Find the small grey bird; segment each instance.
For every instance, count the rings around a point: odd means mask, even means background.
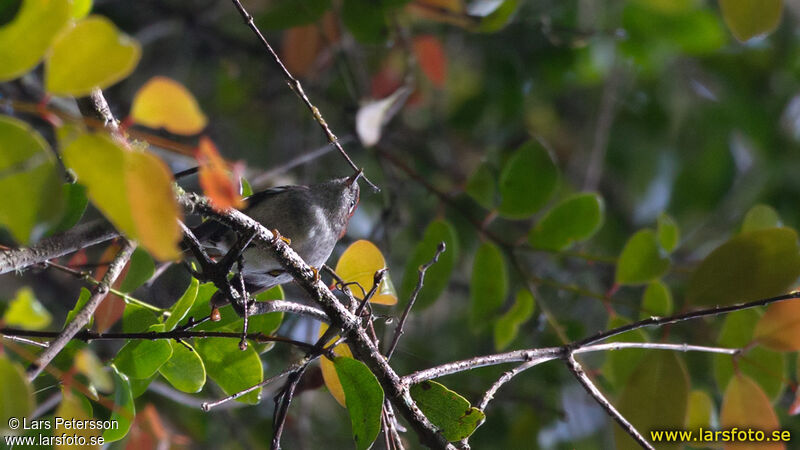
[[[344,236],[349,221],[358,205],[360,189],[357,181],[362,172],[358,172],[349,177],[333,179],[319,184],[282,186],[261,191],[247,198],[248,205],[243,212],[270,230],[277,230],[282,237],[289,238],[291,247],[312,267],[319,268],[325,263],[331,254],[337,241]],[[291,276],[265,251],[250,244],[243,253],[244,265],[242,273],[247,291],[252,294],[260,292],[292,280]],[[236,233],[214,220],[208,220],[193,230],[200,243],[212,253],[225,254],[237,241]],[[212,308],[217,308],[230,302],[221,292],[217,292],[211,300]],[[231,283],[240,283],[239,278],[234,278]]]

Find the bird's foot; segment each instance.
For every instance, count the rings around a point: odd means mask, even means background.
[[[277,240],[281,240],[287,244],[287,245],[291,245],[291,239],[280,234],[280,232],[276,229],[272,229],[273,237],[273,242],[277,242]]]

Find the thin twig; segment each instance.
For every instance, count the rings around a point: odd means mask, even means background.
[[[322,129],[326,136],[330,144],[334,145],[339,152],[349,164],[355,172],[360,170],[342,147],[338,139],[333,133],[329,126],[322,116],[318,108],[312,104],[309,98],[305,93],[301,84],[288,70],[272,47],[255,24],[252,15],[249,14],[239,0],[232,0],[234,5],[244,20],[246,24],[258,38],[262,45],[267,51],[274,63],[278,66],[282,73],[285,80],[293,92],[299,97],[309,110],[316,121]],[[375,185],[364,175],[361,176],[369,186],[370,185],[376,192],[380,189]]]
[[[400,339],[404,332],[404,325],[424,284],[424,280],[426,272],[433,264],[437,263],[441,254],[446,251],[446,245],[443,240],[438,245],[434,255],[432,259],[418,268],[418,278],[417,283],[405,308],[400,320],[397,325],[391,342],[385,354],[387,361],[390,360]]]
[[[262,382],[226,397],[212,402],[205,402],[200,405],[201,409],[206,412],[228,402],[236,399],[253,391],[260,389],[283,378],[293,371],[298,369],[302,364],[306,364],[304,359],[285,369],[281,372],[262,381]]]
[[[625,431],[645,449],[653,450],[653,447],[636,429],[608,400],[600,391],[586,374],[580,364],[577,361],[571,352],[566,359],[567,366],[579,382],[585,389],[600,405]]]
[[[28,369],[28,380],[34,380],[52,360],[90,320],[96,309],[108,293],[110,288],[121,273],[133,253],[135,246],[130,240],[124,239],[122,248],[110,265],[100,284],[93,289],[90,298],[73,319],[50,345],[45,349]]]
[[[298,156],[280,165],[259,173],[250,180],[251,186],[261,186],[279,175],[283,174],[296,167],[307,163],[328,153],[337,147],[329,143],[325,145]],[[338,139],[340,144],[346,144],[353,141],[353,137],[349,135]]]
[[[44,348],[46,348],[50,345],[46,342],[41,342],[21,337],[18,336],[2,334],[2,337],[9,340],[25,344],[32,345]]]
[[[272,450],[280,450],[280,443],[286,419],[288,415],[288,410],[293,399],[296,388],[309,364],[307,363],[289,374],[284,387],[275,399],[276,407],[273,424],[274,432],[271,447]]]

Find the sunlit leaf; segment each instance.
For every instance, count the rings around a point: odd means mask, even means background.
[[[508,289],[508,276],[504,258],[499,248],[490,242],[484,242],[476,252],[473,264],[470,286],[470,300],[471,304],[470,325],[473,330],[479,331],[490,325],[505,301]]]
[[[754,339],[768,348],[779,351],[793,351],[800,350],[800,301],[796,300],[792,300],[769,305],[767,311],[760,319],[756,325],[753,335]]]
[[[425,415],[433,424],[437,426],[448,441],[457,441],[469,437],[485,419],[485,414],[479,409],[474,407],[462,396],[439,383],[432,381],[425,381],[411,386],[410,391],[412,397]]]
[[[200,140],[196,155],[199,166],[199,181],[205,195],[210,198],[215,209],[219,211],[224,211],[230,208],[242,208],[244,203],[234,179],[236,174],[231,174],[225,161],[220,155],[212,141],[204,136]]]
[[[373,146],[379,142],[382,134],[383,128],[397,113],[403,107],[411,92],[410,88],[402,86],[389,96],[383,99],[369,101],[361,105],[356,115],[356,130],[361,142],[365,147],[369,147]]]
[[[618,260],[615,279],[617,284],[641,284],[649,282],[658,278],[668,271],[670,264],[670,260],[660,247],[655,232],[649,229],[645,229],[637,232],[628,240],[623,249]]]
[[[671,253],[678,245],[680,238],[680,231],[678,226],[672,217],[665,213],[663,213],[658,217],[657,226],[657,234],[659,243],[662,249],[669,253]]]
[[[770,33],[777,28],[781,18],[783,7],[783,0],[719,0],[721,13],[732,33],[739,41],[744,42],[752,38]]]
[[[648,284],[643,295],[640,317],[643,318],[654,316],[662,317],[671,315],[673,311],[673,302],[672,295],[668,286],[659,280]]]
[[[559,175],[558,169],[546,149],[534,141],[530,141],[518,149],[508,160],[502,170],[499,181],[499,188],[501,200],[498,210],[502,216],[512,218],[525,218],[531,215],[543,207],[553,194],[558,183]]]
[[[429,35],[422,35],[414,38],[413,43],[413,48],[421,70],[424,75],[437,87],[443,87],[447,78],[447,59],[441,43],[435,36]]]
[[[744,375],[735,375],[730,382],[725,390],[720,415],[720,424],[722,429],[758,430],[770,435],[772,431],[780,429],[780,424],[769,399],[760,387],[751,379]],[[782,449],[786,446],[779,442],[768,442],[742,442],[729,448],[758,450],[769,449]]]
[[[34,397],[32,388],[26,376],[23,368],[17,363],[10,360],[6,354],[0,354],[0,431],[3,435],[16,434],[18,430],[11,430],[8,425],[11,418],[16,418],[22,421],[22,418],[29,417],[34,407]]]
[[[384,393],[380,384],[368,367],[361,362],[351,358],[339,357],[332,361],[345,394],[346,407],[350,416],[353,436],[356,443],[356,449],[365,450],[369,448],[375,440],[381,428],[381,415],[383,404]]]
[[[153,340],[141,339],[139,340],[131,340],[122,347],[114,359],[114,363],[119,370],[127,375],[131,378],[141,379],[150,377],[169,359],[172,354],[172,349],[168,340]],[[154,331],[158,332],[163,331],[163,324],[150,326],[149,331]]]
[[[18,77],[33,69],[43,57],[56,34],[64,27],[69,17],[70,5],[67,0],[23,0],[20,10],[12,22],[0,28],[0,82],[10,80]]]
[[[386,268],[386,262],[380,250],[368,240],[359,240],[350,245],[341,256],[334,271],[346,282],[354,282],[359,284],[349,287],[356,298],[363,299],[366,293],[370,291],[374,285],[374,275],[378,271]],[[392,305],[397,303],[397,295],[387,270],[383,279],[375,294],[370,301],[377,304]]]
[[[771,228],[781,227],[782,225],[779,215],[773,208],[767,205],[759,204],[752,207],[746,214],[743,220],[741,232],[746,232]]]
[[[148,253],[140,248],[137,248],[133,253],[130,259],[129,266],[124,279],[121,284],[119,290],[126,293],[132,292],[147,281],[153,274],[155,269],[155,265],[153,260]]]
[[[761,346],[751,346],[754,329],[761,316],[757,311],[751,309],[729,313],[726,317],[720,332],[717,344],[722,347],[733,348],[748,348],[734,359],[731,355],[713,355],[713,372],[714,378],[720,391],[727,385],[734,374],[739,373],[746,375],[757,382],[770,398],[775,398],[783,392],[784,382],[783,375],[786,371],[786,361],[784,355]]]
[[[48,225],[54,224],[60,217],[62,199],[60,181],[56,171],[55,159],[49,146],[42,136],[29,125],[19,119],[0,115],[0,192],[4,193],[0,206],[0,224],[8,228],[14,238],[21,243],[26,244],[42,235]],[[3,50],[0,44],[0,62]]]
[[[243,351],[240,351],[237,340],[224,338],[208,338],[195,341],[195,348],[201,357],[208,376],[218,384],[227,395],[233,394],[255,385],[263,380],[263,367],[256,351],[250,345]],[[260,388],[238,398],[237,401],[249,404],[256,404],[260,400],[261,392]]]
[[[488,163],[482,163],[469,178],[465,189],[466,193],[478,202],[482,206],[487,209],[494,208],[496,201],[496,193],[497,189],[495,177],[491,167]]]
[[[593,236],[602,225],[604,217],[604,204],[602,198],[594,193],[581,193],[569,197],[560,202],[543,217],[529,233],[529,241],[532,247],[559,251],[569,248],[573,243],[585,240]]]
[[[126,436],[130,428],[136,413],[133,394],[130,381],[126,375],[120,372],[112,364],[112,371],[114,379],[114,387],[113,406],[110,419],[115,421],[118,425],[118,429],[109,428],[103,432],[103,437],[106,442],[113,442],[121,439]]]
[[[93,5],[93,0],[72,0],[70,7],[70,15],[72,19],[79,20],[87,16],[91,10]]]
[[[63,32],[57,37],[46,60],[45,71],[45,86],[48,92],[57,95],[83,96],[90,93],[93,88],[104,88],[114,84],[130,74],[140,59],[141,49],[138,43],[120,32],[110,20],[101,16],[89,16]]]
[[[414,250],[406,265],[400,292],[402,299],[408,299],[418,282],[418,270],[420,266],[430,261],[435,254],[439,243],[445,242],[446,251],[440,255],[439,261],[427,270],[423,287],[418,295],[414,308],[418,312],[432,305],[441,294],[447,286],[458,255],[458,242],[456,233],[451,224],[443,220],[436,220],[429,225]]]
[[[75,356],[74,363],[75,368],[81,373],[85,375],[97,390],[104,393],[110,393],[114,388],[114,382],[110,373],[105,368],[103,364],[97,356],[89,348],[84,348],[77,352]]]
[[[514,305],[494,323],[494,337],[495,349],[498,351],[505,349],[516,337],[519,331],[519,327],[526,322],[532,317],[534,310],[534,299],[531,293],[525,289],[520,289],[516,296]]]
[[[183,135],[193,135],[202,131],[208,122],[195,98],[189,90],[177,81],[161,76],[157,76],[152,78],[135,93],[130,114],[135,123],[152,128],[162,127],[171,133]]]
[[[90,291],[84,287],[85,288],[81,288],[79,297],[75,304],[74,308],[70,310],[65,321],[65,326],[73,321],[75,317],[80,311],[88,301],[91,295]],[[87,324],[88,328],[92,328],[93,318],[92,316]]]
[[[193,277],[189,286],[181,297],[175,303],[170,309],[170,315],[165,322],[165,331],[172,331],[184,318],[194,303],[198,293],[199,287],[199,281]]]
[[[202,360],[198,353],[191,348],[188,343],[184,345],[175,341],[169,341],[172,348],[172,356],[157,370],[172,386],[181,391],[189,393],[195,393],[200,391],[205,384],[206,380],[206,371]]]
[[[36,298],[32,289],[28,287],[23,287],[17,291],[14,298],[9,304],[3,316],[3,322],[8,326],[34,330],[40,330],[45,328],[52,322],[52,316],[47,310]]]
[[[739,234],[717,248],[705,258],[692,275],[687,292],[687,303],[691,305],[724,305],[774,296],[785,292],[800,275],[800,249],[798,245],[796,232],[788,228],[769,228]]]
[[[647,430],[660,429],[680,429],[684,426],[689,392],[689,379],[687,370],[683,361],[677,353],[668,351],[649,350],[629,378],[616,404],[620,413],[629,420],[634,427],[648,437]],[[614,426],[614,434],[618,449],[637,449],[641,448],[630,436],[618,426]],[[675,445],[663,448],[678,448],[678,444]]]
[[[102,435],[102,430],[96,429],[89,427],[83,429],[76,427],[70,427],[64,426],[73,423],[85,423],[93,418],[91,405],[87,399],[81,395],[76,393],[70,387],[62,387],[62,393],[61,402],[56,410],[55,416],[64,420],[53,424],[53,432],[54,436],[59,436],[66,435],[75,436],[75,439],[85,440],[86,445],[78,447],[84,449],[99,449],[100,445],[88,445],[90,442],[97,442],[97,438]],[[77,447],[74,445],[67,445],[68,441],[64,440],[59,444],[52,447],[57,450],[72,450]]]
[[[337,402],[344,407],[346,407],[345,393],[340,381],[334,363],[329,359],[324,357],[320,359],[320,366],[324,382],[328,390]],[[353,358],[353,354],[347,344],[340,344],[333,348],[334,355],[345,357]],[[327,324],[321,322],[318,336],[322,337],[325,332],[328,328]],[[338,338],[334,337],[328,341],[325,345],[330,345]]]
[[[500,30],[506,26],[516,11],[519,4],[519,0],[480,0],[471,2],[468,10],[471,15],[481,17],[477,30],[483,32],[495,32]]]

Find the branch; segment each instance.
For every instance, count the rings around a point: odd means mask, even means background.
[[[354,171],[360,170],[345,151],[316,106],[313,105],[308,97],[305,93],[301,84],[288,70],[272,47],[255,24],[253,18],[246,10],[239,0],[232,0],[234,5],[244,20],[246,24],[255,34],[274,62],[280,69],[285,80],[293,92],[299,97],[309,110],[316,121],[322,129],[326,136],[330,144],[334,145],[339,152],[347,161]],[[369,180],[365,175],[361,175],[365,182],[373,188],[377,193],[380,189]]]
[[[653,450],[653,447],[636,429],[605,397],[586,374],[571,352],[566,359],[567,366],[580,383],[585,389],[603,408],[610,416],[616,420],[621,427],[645,449]]]
[[[83,327],[87,325],[95,310],[106,296],[109,290],[120,274],[130,258],[135,248],[135,244],[128,240],[124,240],[122,249],[109,266],[107,271],[100,283],[92,289],[92,293],[89,299],[75,317],[49,346],[41,353],[37,359],[28,369],[28,380],[34,380],[41,372],[64,347]]]
[[[440,242],[432,259],[425,264],[419,267],[418,272],[418,280],[413,292],[397,326],[395,333],[386,354],[387,361],[390,359],[398,343],[400,338],[404,332],[403,329],[405,322],[412,308],[423,285],[426,272],[432,265],[438,262],[440,256],[446,249],[445,241]]]

